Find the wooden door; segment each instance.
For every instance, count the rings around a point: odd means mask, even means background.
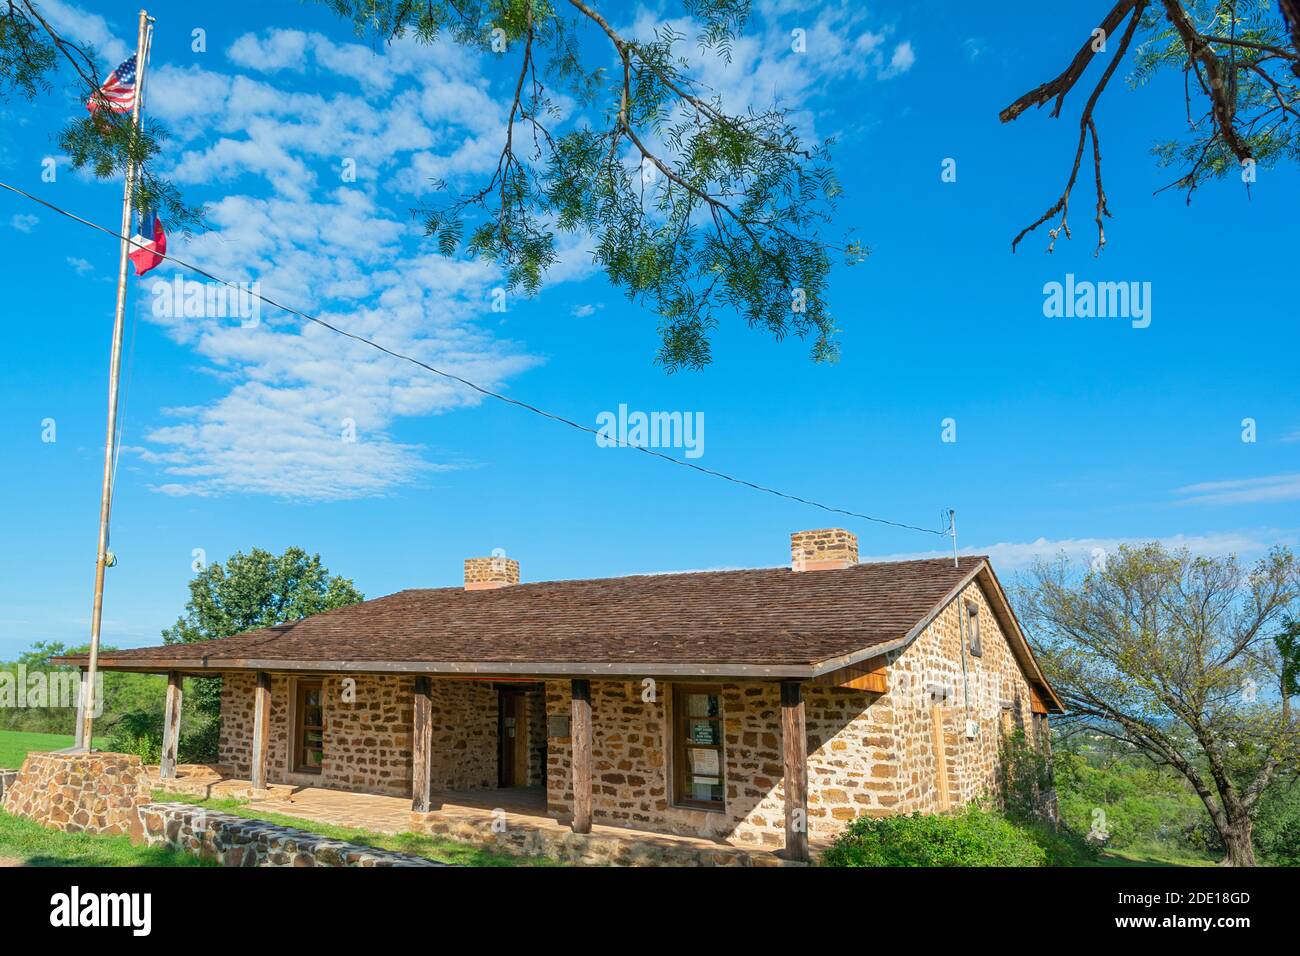
[[[498,786],[503,787],[519,787],[527,784],[527,739],[528,735],[527,712],[527,698],[525,694],[513,689],[500,689],[499,694],[498,720],[499,758]]]
[[[322,681],[317,680],[301,680],[297,682],[295,716],[294,757],[294,771],[320,774],[323,763],[324,729]]]

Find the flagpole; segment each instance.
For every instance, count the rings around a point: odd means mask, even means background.
[[[101,631],[105,569],[108,565],[110,512],[111,508],[123,336],[131,230],[132,200],[137,169],[133,160],[128,159],[125,178],[121,232],[121,243],[115,315],[111,348],[107,422],[97,555],[91,625],[89,660],[84,683],[81,723],[78,736],[84,751],[92,750],[95,701],[95,687]],[[141,9],[139,15],[136,62],[135,93],[131,116],[132,132],[139,130],[144,77],[147,66],[147,49],[149,22],[148,11]]]

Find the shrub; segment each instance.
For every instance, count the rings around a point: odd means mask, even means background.
[[[822,856],[822,866],[1002,866],[1035,867],[1049,865],[1049,853],[1028,828],[1014,824],[996,812],[973,806],[956,815],[927,815],[917,814],[876,819],[861,817],[854,821]]]

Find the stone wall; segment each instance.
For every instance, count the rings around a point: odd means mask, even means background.
[[[305,831],[244,818],[182,803],[158,803],[141,806],[138,812],[144,842],[151,846],[161,846],[185,852],[232,867],[335,867],[348,866],[371,867],[417,867],[446,865],[422,858],[330,839]]]
[[[901,752],[899,812],[935,812],[941,810],[937,759],[934,742],[936,706],[942,735],[950,808],[987,796],[996,800],[999,794],[999,749],[1004,734],[1021,727],[1032,740],[1035,736],[1028,683],[979,583],[969,585],[890,665],[890,696],[895,699],[897,735]],[[967,655],[963,674],[961,617],[968,602],[977,608],[980,624],[982,655]],[[965,731],[968,718],[977,724],[976,737],[968,738]]]
[[[593,680],[593,819],[609,824],[731,840],[741,845],[776,847],[784,845],[784,794],[780,728],[779,684],[759,681],[722,684],[726,802],[724,811],[708,811],[673,805],[669,770],[671,683],[658,684],[654,702],[643,702],[641,682]],[[877,693],[812,686],[805,692],[808,739],[809,833],[813,839],[829,838],[848,821],[860,815],[887,815],[899,802],[894,782],[898,753],[892,738],[892,703]],[[548,805],[554,815],[572,813],[571,739],[552,738],[548,742]],[[571,706],[567,681],[548,681],[548,709],[552,715],[568,715]]]
[[[46,826],[70,832],[117,835],[135,833],[140,828],[136,808],[150,799],[147,778],[139,757],[113,753],[69,754],[47,753],[29,753],[18,776],[4,788],[3,807],[7,813],[26,817]]]
[[[393,675],[324,676],[321,686],[324,705],[324,759],[320,774],[298,773],[290,766],[297,679],[289,675],[272,674],[270,729],[268,745],[268,782],[309,785],[395,795],[410,795],[414,677]],[[432,680],[433,743],[431,772],[434,789],[493,788],[497,782],[497,706],[495,689],[484,681]],[[252,674],[224,674],[222,694],[222,721],[218,762],[238,777],[250,774],[255,681]]]

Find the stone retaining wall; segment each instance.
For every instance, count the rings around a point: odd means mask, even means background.
[[[18,770],[0,770],[0,805],[2,805],[4,792],[15,780],[19,772]]]
[[[285,827],[181,803],[155,803],[142,806],[138,810],[145,844],[193,853],[203,859],[214,860],[224,866],[242,867],[417,867],[446,865],[415,856],[335,840],[295,828]]]
[[[574,833],[567,825],[549,821],[528,822],[516,816],[508,819],[476,813],[462,814],[435,811],[411,814],[411,831],[527,856],[545,856],[561,862],[585,866],[716,866],[739,867],[804,866],[758,848],[750,849],[700,840],[677,840],[652,833],[597,825],[589,834]]]
[[[114,835],[139,833],[139,823],[136,808],[149,799],[147,777],[139,757],[108,752],[84,754],[29,753],[17,777],[4,786],[3,807],[7,813],[26,817],[46,826],[66,831]]]

